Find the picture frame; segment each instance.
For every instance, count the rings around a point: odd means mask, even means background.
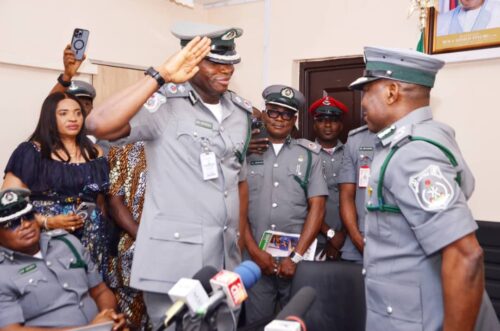
[[[435,6],[428,8],[427,24],[425,28],[424,41],[425,51],[429,54],[438,54],[496,47],[500,47],[500,0],[467,0],[463,3],[459,0],[436,0]],[[481,3],[480,7],[469,9],[465,6],[469,6],[474,2],[477,4]]]

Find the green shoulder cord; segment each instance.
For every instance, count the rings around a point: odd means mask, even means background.
[[[307,148],[307,165],[306,172],[303,182],[298,175],[294,175],[294,178],[299,184],[304,191],[306,197],[307,199],[308,193],[308,189],[307,191],[308,186],[311,169],[312,161],[312,155],[311,151]]]
[[[251,138],[251,116],[249,113],[247,116],[247,137],[242,152],[238,151],[235,152],[235,154],[240,164],[243,164],[248,148]]]
[[[64,237],[53,237],[53,239],[62,241],[66,244],[73,254],[75,258],[75,262],[70,263],[70,268],[84,268],[86,272],[87,270],[88,272],[88,267],[86,263],[83,260],[73,244],[66,238]]]
[[[367,210],[371,212],[374,211],[386,212],[395,213],[401,213],[400,208],[395,205],[386,204],[382,192],[384,183],[385,173],[390,160],[391,160],[396,151],[399,149],[399,145],[394,145],[385,159],[382,165],[381,170],[379,176],[379,181],[377,187],[378,205],[374,206],[366,206]],[[441,150],[449,160],[453,167],[455,167],[459,164],[451,151],[441,144],[433,140],[422,137],[409,137],[410,141],[423,141],[431,144],[435,146]],[[462,174],[458,173],[455,179],[459,186],[461,186],[461,175]]]

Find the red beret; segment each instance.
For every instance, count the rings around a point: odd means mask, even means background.
[[[339,116],[343,114],[348,112],[348,108],[344,104],[330,96],[326,96],[316,101],[311,105],[308,112],[314,116],[321,115],[330,115],[335,116],[333,115]]]

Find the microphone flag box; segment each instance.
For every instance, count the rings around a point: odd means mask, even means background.
[[[271,323],[267,324],[264,330],[265,331],[301,331],[301,327],[300,323],[294,321],[274,320]]]
[[[173,302],[180,301],[185,303],[188,307],[191,313],[194,314],[196,310],[200,308],[203,304],[209,300],[209,298],[202,285],[200,281],[198,280],[186,278],[182,278],[167,292]]]
[[[225,292],[226,298],[231,299],[228,300],[228,304],[231,309],[234,309],[240,306],[242,302],[247,299],[248,295],[242,282],[239,275],[237,273],[225,270],[222,270],[210,279],[210,283],[214,292],[220,289]]]
[[[300,234],[289,233],[270,230],[266,230],[263,234],[259,244],[259,248],[267,252],[274,257],[282,258],[284,257],[288,257],[291,253],[296,247],[300,238]],[[306,251],[303,256],[304,260],[314,261],[314,256],[316,249],[317,243],[317,239],[314,240]]]

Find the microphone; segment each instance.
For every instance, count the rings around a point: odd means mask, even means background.
[[[307,331],[306,326],[302,318],[307,312],[316,298],[316,291],[311,287],[307,286],[300,289],[276,317],[274,320],[265,327],[264,331]]]
[[[249,296],[244,288],[250,288],[261,278],[261,272],[259,267],[252,261],[245,261],[235,268],[233,272],[225,270],[220,271],[209,280],[212,287],[213,293],[209,300],[204,303],[196,312],[199,316],[205,316],[209,314],[219,306],[224,300],[233,311],[241,305],[241,303]]]
[[[205,266],[196,273],[192,278],[194,279],[182,278],[172,287],[168,293],[170,298],[174,303],[166,312],[163,326],[158,330],[162,330],[169,326],[177,319],[183,317],[188,309],[192,315],[204,303],[209,300],[207,293],[211,291],[210,279],[217,273],[217,269],[212,266]]]

